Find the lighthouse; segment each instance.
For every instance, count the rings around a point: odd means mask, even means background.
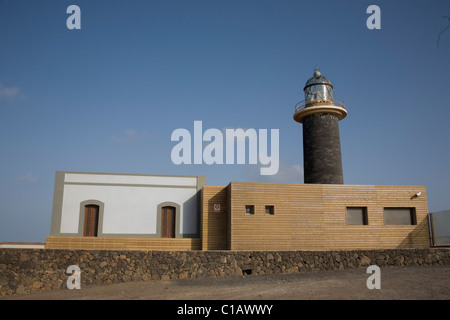
[[[333,97],[333,86],[329,80],[319,72],[317,66],[312,77],[308,79],[304,87],[305,100],[299,103],[295,107],[294,120],[303,124],[303,146],[304,168],[304,183],[321,184],[343,184],[343,176],[341,150],[339,128],[339,121],[345,118],[347,114],[344,102]]]

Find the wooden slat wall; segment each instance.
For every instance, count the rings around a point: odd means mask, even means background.
[[[315,235],[320,234],[323,225],[321,212],[322,208],[321,204],[322,190],[315,185],[305,189],[302,193],[298,192],[297,185],[291,184],[259,183],[249,183],[231,182],[231,216],[230,227],[231,231],[230,246],[231,250],[294,250],[312,246]],[[245,205],[255,205],[255,215],[245,215]],[[265,205],[274,205],[275,215],[265,215]]]
[[[202,250],[223,250],[227,249],[227,220],[228,202],[227,187],[219,186],[204,186],[202,190]],[[220,212],[214,212],[214,204],[220,204]]]
[[[331,249],[338,249],[341,242],[349,249],[384,248],[421,247],[429,247],[430,243],[427,217],[428,211],[426,189],[422,186],[346,186],[324,185],[325,203],[324,213],[327,217],[325,225],[325,231]],[[410,226],[406,225],[402,226],[384,225],[384,207],[412,207],[416,208],[417,225]],[[350,206],[367,207],[369,225],[363,226],[346,226],[346,219],[345,210]],[[419,198],[411,197],[419,191],[423,192]],[[339,238],[339,242],[332,241]]]
[[[430,246],[427,216],[428,212],[426,190],[423,186],[320,185],[310,184],[295,184],[232,182],[227,186],[204,186],[201,193],[202,221],[201,238],[191,239],[107,237],[77,237],[51,236],[47,237],[46,248],[55,249],[103,249],[126,250],[313,250],[380,249],[411,247],[421,248]],[[416,211],[417,225],[406,225],[396,226],[384,224],[384,207],[414,207]],[[367,207],[369,224],[361,226],[347,225],[346,207]],[[245,205],[255,205],[255,215],[245,215]],[[265,214],[265,205],[275,206],[275,215]],[[220,213],[214,212],[214,204],[220,204]],[[423,192],[419,198],[412,198],[418,192]]]
[[[195,250],[201,250],[201,238],[143,238],[117,237],[79,237],[57,236],[48,236],[46,239],[46,243],[45,248],[50,249],[72,249],[95,250],[153,250],[172,251]]]
[[[413,247],[429,247],[429,235],[427,219],[428,212],[425,187],[421,186],[379,186],[288,184],[232,182],[230,186],[231,197],[230,246],[231,250],[319,250],[364,249]],[[416,207],[417,225],[409,226],[396,226],[384,225],[384,207]],[[369,225],[359,226],[347,226],[346,208],[351,206],[367,207]],[[255,205],[255,215],[245,215],[245,205]],[[274,205],[275,215],[265,215],[265,205]],[[419,191],[423,192],[420,197],[414,199],[410,198]]]

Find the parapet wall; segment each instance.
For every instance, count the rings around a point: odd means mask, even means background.
[[[72,265],[79,267],[81,288],[93,285],[137,281],[191,278],[237,275],[288,273],[355,268],[376,265],[380,267],[395,266],[425,266],[450,264],[450,249],[440,248],[423,249],[356,250],[352,251],[191,251],[137,251],[85,250],[27,249],[0,249],[0,296],[21,294],[46,290],[68,289],[67,280],[73,273],[67,273],[68,267]]]

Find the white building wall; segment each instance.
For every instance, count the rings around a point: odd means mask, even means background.
[[[120,236],[124,234],[133,235],[157,234],[157,206],[164,202],[173,202],[180,206],[179,234],[198,234],[197,182],[197,177],[154,176],[132,175],[64,173],[60,224],[59,233],[64,234],[79,234],[83,230],[78,230],[80,218],[80,203],[89,200],[101,201],[104,205],[103,216],[103,225],[99,227],[99,233]]]

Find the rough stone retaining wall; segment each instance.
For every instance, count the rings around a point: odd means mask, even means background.
[[[67,279],[72,275],[65,272],[70,265],[77,265],[81,271],[81,288],[92,285],[156,279],[174,279],[237,275],[288,273],[355,268],[376,265],[380,267],[393,266],[425,266],[450,264],[450,249],[442,248],[424,249],[355,250],[351,251],[258,251],[254,252],[244,251],[144,251],[78,250],[24,249],[0,249],[0,295],[11,295],[46,290],[67,289]]]

